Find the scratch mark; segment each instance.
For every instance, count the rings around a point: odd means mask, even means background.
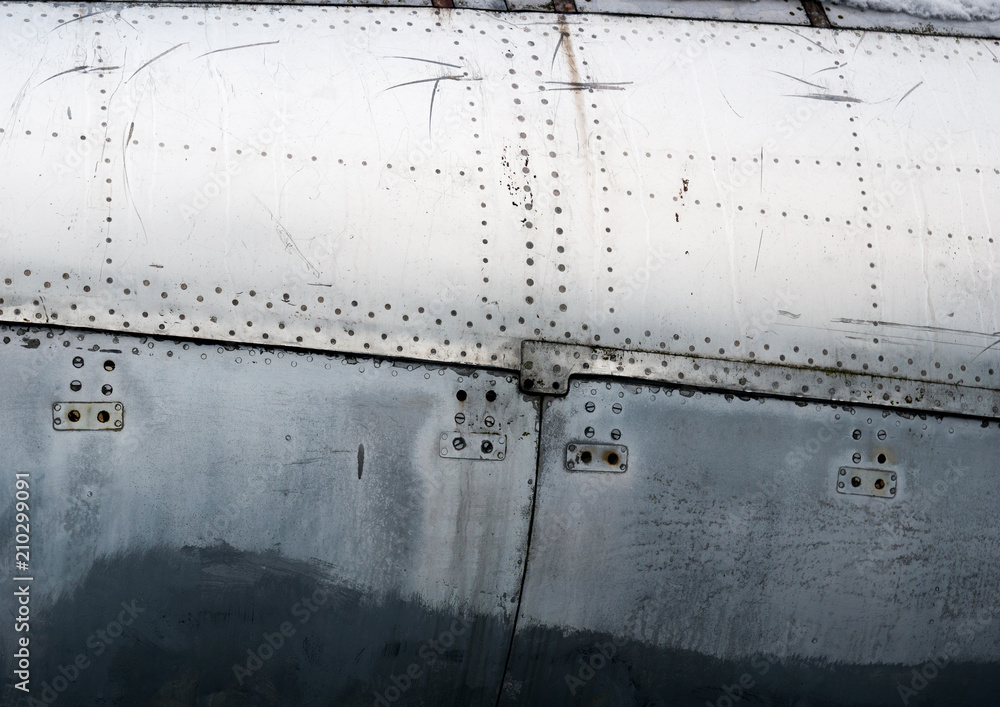
[[[209,51],[195,58],[201,58],[216,53],[254,47],[278,44],[281,40],[275,40],[273,41],[256,43],[236,46]]]
[[[899,104],[921,85],[925,82],[924,81],[920,81],[905,93],[900,99],[897,103],[898,108]]]
[[[166,55],[187,44],[187,42],[178,44],[171,48],[154,57],[140,66],[126,81],[127,84],[134,76],[154,62]]]
[[[864,103],[864,101],[851,96],[841,96],[830,94],[814,94],[786,94],[786,96],[793,97],[798,97],[833,102],[858,103]]]
[[[788,317],[792,319],[799,319],[802,315],[793,313],[783,310],[779,310],[776,312],[780,315]]]
[[[398,59],[416,61],[438,65],[454,68],[463,68],[459,65],[416,57],[392,55],[385,58]]]
[[[1000,337],[1000,332],[992,332],[992,333],[932,326],[926,325],[917,325],[883,321],[877,320],[869,320],[845,318],[835,318],[830,321],[835,323],[858,324],[869,324],[873,326],[881,326],[918,331],[949,333],[992,338],[996,337]]]
[[[55,78],[71,73],[85,71],[90,67],[85,65],[84,66],[80,66],[60,72],[46,79],[39,84],[38,85],[40,86],[49,81]]]
[[[140,223],[146,240],[148,243],[148,235],[144,226],[144,223],[135,202],[131,189],[130,180],[128,175],[127,158],[127,151],[132,138],[135,124],[133,120],[130,124],[128,135],[125,139],[122,151],[122,161],[126,195]]]
[[[764,165],[763,150],[763,146],[760,151],[760,192],[762,195],[763,189],[763,173]]]
[[[312,457],[310,458],[306,458],[290,462],[283,463],[283,466],[304,465],[319,463],[326,461],[326,457]],[[330,454],[344,453],[348,453],[352,450],[329,450]]]
[[[11,124],[16,123],[21,106],[28,91],[29,84],[31,83],[34,73],[38,71],[45,58],[41,58],[35,68],[22,85],[11,105],[9,113],[9,120]],[[0,146],[4,142],[7,134],[0,132]]]
[[[572,91],[593,90],[612,90],[625,91],[624,86],[631,85],[633,82],[573,82],[553,81],[548,83],[560,84],[563,88],[551,88],[550,91],[568,90]]]
[[[257,201],[269,214],[276,225],[278,234],[286,251],[295,255],[306,265],[310,272],[317,276],[321,275],[319,271],[305,256],[295,243],[290,234],[278,220],[271,211],[259,198],[255,197]]]
[[[119,69],[121,66],[79,66],[58,73],[46,79],[37,85],[40,86],[57,77],[72,73],[82,73],[105,72]]]
[[[559,41],[556,46],[554,50],[550,64],[550,70],[553,70],[555,60],[562,45],[564,40],[569,37],[569,33],[565,32],[561,32]]]
[[[758,246],[757,256],[756,256],[754,272],[756,272],[759,261],[759,257],[761,249],[763,233],[763,230],[761,230]]]
[[[310,286],[314,286],[331,288],[333,284],[317,283],[306,283]]]
[[[815,88],[821,89],[825,89],[825,87],[812,83],[788,74],[783,72],[771,70],[771,73],[775,73],[786,77]]]
[[[997,340],[990,344],[981,351],[971,360],[974,361],[979,358],[982,354],[994,347],[1000,344],[1000,339]]]
[[[433,85],[430,101],[428,123],[428,137],[432,138],[432,126],[433,110],[436,94],[441,80],[436,80]]]
[[[160,269],[161,269],[165,266],[158,264],[150,264],[149,267],[157,268]]]
[[[439,82],[443,80],[451,80],[464,81],[473,80],[477,81],[482,79],[476,78],[468,78],[464,76],[452,75],[448,75],[446,76],[415,80],[394,85],[384,89],[379,93],[383,93],[400,87],[430,82]]]
[[[828,53],[833,53],[833,51],[825,47],[821,44],[810,39],[802,35],[789,27],[785,26],[783,28],[799,37],[804,40],[816,46],[822,50]]]
[[[111,11],[109,9],[107,10],[96,11],[73,19],[63,23],[59,24],[49,32],[53,32],[72,23],[76,22],[92,17],[96,15],[103,14]]]
[[[725,95],[721,90],[721,87],[720,89],[720,93],[729,107],[737,116],[738,117],[742,119],[744,117],[738,113],[733,107],[726,96]]]
[[[359,481],[362,477],[364,464],[365,450],[363,443],[359,445],[357,455],[358,470],[357,471]]]
[[[72,120],[71,106],[70,108],[68,105],[67,110],[67,116],[69,120]]]
[[[828,71],[842,68],[848,65],[850,62],[846,62],[842,64],[836,64],[832,66],[821,69],[810,75],[813,75]]]

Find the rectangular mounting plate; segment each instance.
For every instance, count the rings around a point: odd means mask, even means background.
[[[565,463],[566,467],[569,471],[602,472],[624,473],[627,469],[628,461],[628,450],[626,446],[611,444],[597,444],[586,442],[576,442],[567,445]]]
[[[891,498],[895,498],[897,487],[897,472],[889,470],[868,469],[847,467],[839,467],[837,482],[837,491],[844,494]]]
[[[124,408],[121,402],[104,401],[102,402],[57,402],[52,405],[53,428],[58,431],[93,430],[104,430],[117,431],[123,428]]]
[[[441,457],[447,458],[500,461],[506,457],[506,435],[462,432],[442,432],[440,438],[439,453]]]

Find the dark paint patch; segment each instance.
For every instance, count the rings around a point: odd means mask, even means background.
[[[898,686],[911,689],[915,671],[930,665],[934,678],[915,681],[922,686],[915,695],[905,692],[908,706],[971,707],[994,703],[1000,684],[1000,665],[977,663],[945,663],[941,670],[929,662],[917,666],[833,664],[827,661],[763,655],[749,657],[740,661],[722,660],[689,651],[659,648],[597,632],[571,632],[534,626],[517,632],[500,703],[502,707],[529,705],[579,705],[615,707],[701,707],[759,705],[798,707],[868,707],[903,704]]]
[[[22,347],[28,349],[36,349],[40,347],[40,340],[36,338],[26,338],[24,344],[22,344]]]
[[[379,597],[331,580],[323,563],[288,560],[273,553],[240,552],[226,546],[209,548],[159,548],[98,559],[76,589],[63,593],[53,607],[32,603],[32,697],[36,699],[81,654],[87,662],[57,696],[61,705],[269,705],[371,705],[395,685],[408,684],[394,705],[495,705],[511,634],[510,625],[494,617],[450,615],[395,596]],[[4,641],[4,671],[11,676],[12,652],[9,638]],[[133,614],[123,614],[123,606],[133,607]]]

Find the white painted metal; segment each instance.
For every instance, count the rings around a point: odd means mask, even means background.
[[[88,17],[81,6],[5,4],[2,8],[0,59],[8,69],[0,80],[0,208],[0,319],[342,350],[517,368],[523,338],[831,369],[985,388],[997,386],[1000,294],[996,287],[1000,152],[995,130],[1000,94],[981,89],[1000,81],[996,42],[645,18],[332,7],[107,5]]]

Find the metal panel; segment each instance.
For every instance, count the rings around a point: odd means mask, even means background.
[[[801,3],[790,0],[763,0],[755,2],[733,2],[725,0],[577,0],[580,11],[681,18],[752,22],[768,22],[798,25],[809,25],[809,20]]]
[[[5,327],[0,330],[0,408],[6,421],[0,464],[5,471],[0,542],[13,555],[15,541],[15,472],[26,474],[30,499],[30,557],[23,568],[6,561],[1,609],[12,625],[18,606],[10,576],[30,576],[30,632],[1,631],[4,676],[10,677],[16,638],[30,636],[31,696],[41,700],[53,688],[65,704],[274,704],[370,704],[405,694],[405,704],[495,704],[523,573],[537,449],[537,405],[520,394],[512,377],[451,367],[433,367],[252,347],[223,347],[98,333]],[[52,402],[66,400],[71,380],[78,380],[83,397],[110,383],[128,411],[127,424],[119,432],[57,432],[51,423]],[[469,434],[499,432],[509,439],[502,462],[439,458],[438,435],[457,425]],[[68,686],[60,671],[79,655],[89,664]]]
[[[983,705],[1000,689],[1000,616],[994,588],[1000,583],[1000,530],[995,522],[1000,491],[995,462],[1000,423],[943,416],[916,416],[859,406],[835,406],[580,379],[565,398],[546,398],[543,414],[540,477],[527,573],[504,704],[583,704],[689,706],[746,704],[819,705],[887,705],[909,696],[908,704]],[[628,445],[628,472],[616,474],[578,474],[565,469],[565,445],[581,438],[586,428],[594,429],[592,441]],[[859,466],[898,475],[895,498],[838,494],[839,468]]]
[[[881,32],[907,32],[974,37],[1000,37],[1000,21],[947,19],[920,17],[902,12],[882,11],[873,8],[865,9],[843,4],[832,4],[824,3],[823,7],[833,26],[840,28],[856,28],[874,30]],[[991,42],[982,45],[991,47],[995,52],[995,44]],[[955,10],[962,6],[956,3]]]
[[[730,359],[643,352],[635,352],[525,340],[522,344],[522,371],[520,382],[522,390],[534,393],[562,395],[568,391],[570,378],[579,374],[607,375],[707,388],[773,394],[834,402],[860,402],[929,411],[967,414],[990,418],[1000,418],[1000,391],[960,385],[931,383],[889,376],[855,375],[835,369],[805,370],[791,365],[734,361]]]
[[[1000,194],[1000,146],[993,137],[1000,94],[981,88],[1000,83],[996,46],[980,41],[652,18],[335,7],[107,5],[86,17],[77,6],[8,3],[1,14],[0,148],[6,168],[0,178],[0,319],[308,347],[517,368],[524,338],[771,363],[819,369],[996,389],[1000,315],[995,227]]]

